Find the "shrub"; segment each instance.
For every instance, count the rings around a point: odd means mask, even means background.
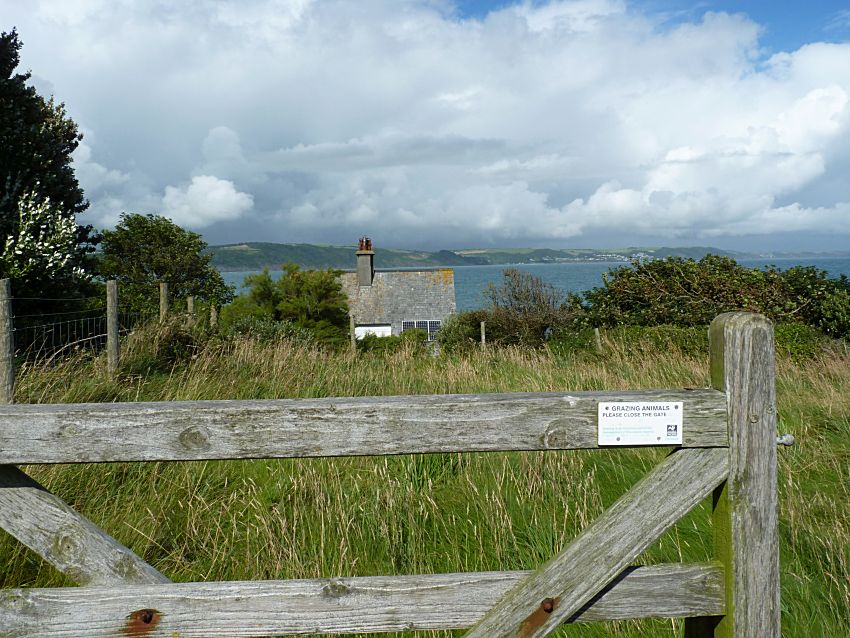
[[[121,361],[121,371],[126,374],[146,374],[152,372],[168,372],[176,365],[188,361],[204,347],[210,335],[206,329],[187,327],[185,318],[174,316],[163,322],[152,321],[135,328],[124,342],[127,346],[122,346]]]
[[[820,304],[818,316],[814,319],[815,324],[826,334],[838,338],[844,338],[850,340],[850,292],[846,289],[837,289],[825,296]]]
[[[603,330],[602,337],[604,342],[614,342],[619,349],[632,353],[645,353],[649,356],[657,356],[659,352],[677,352],[690,357],[708,355],[708,332],[706,326],[688,327],[660,325],[658,326],[621,326]],[[548,345],[550,350],[558,354],[574,354],[580,352],[596,352],[596,348],[594,331],[590,328],[561,330],[555,333]]]
[[[437,342],[442,350],[449,352],[459,352],[466,351],[478,346],[480,342],[480,322],[488,320],[488,312],[484,310],[475,310],[452,315],[443,322],[436,336]]]
[[[388,354],[405,350],[416,353],[423,353],[427,351],[427,341],[428,335],[426,331],[419,329],[413,329],[405,331],[399,335],[380,337],[373,334],[367,334],[361,339],[357,341],[357,349],[361,352],[371,352],[377,354]]]
[[[825,347],[830,340],[817,328],[793,321],[775,325],[775,346],[777,354],[790,356],[793,360],[811,358],[824,351]]]
[[[484,294],[489,301],[488,309],[462,313],[451,318],[442,325],[437,341],[448,350],[469,349],[480,342],[480,322],[485,321],[487,343],[503,346],[514,345],[537,347],[543,344],[554,331],[571,325],[580,306],[557,291],[552,285],[529,273],[515,269],[506,269],[503,273],[503,281],[499,286],[489,285]]]
[[[249,337],[263,343],[271,343],[286,340],[305,346],[312,346],[318,344],[312,332],[289,321],[276,321],[268,318],[246,315],[235,319],[228,325],[224,334],[228,336],[242,336]]]
[[[810,267],[796,267],[783,272],[773,267],[764,270],[743,267],[731,258],[709,255],[697,261],[675,257],[649,261],[633,261],[630,265],[617,268],[604,275],[604,285],[584,293],[584,315],[577,315],[577,324],[586,326],[652,325],[699,326],[709,324],[714,317],[722,312],[742,310],[762,313],[777,323],[800,322],[813,326],[832,336],[850,336],[850,281],[845,277],[831,279],[826,272]]]
[[[238,297],[222,310],[222,326],[226,329],[240,320],[247,318],[257,321],[286,321],[311,333],[319,343],[340,348],[349,342],[349,325],[347,299],[338,280],[339,270],[309,270],[301,271],[297,265],[289,263],[283,266],[284,275],[275,281],[271,277],[267,268],[260,274],[246,276],[245,283],[250,291]]]
[[[596,353],[596,339],[593,329],[589,328],[563,329],[556,332],[547,344],[548,349],[555,354],[562,355],[572,355],[580,353]]]

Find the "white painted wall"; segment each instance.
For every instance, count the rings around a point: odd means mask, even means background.
[[[355,337],[358,341],[368,334],[373,334],[379,337],[391,336],[392,330],[390,323],[385,325],[355,326]]]

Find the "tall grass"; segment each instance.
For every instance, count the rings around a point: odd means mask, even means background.
[[[534,568],[551,557],[663,456],[662,451],[607,451],[445,455],[368,458],[47,466],[27,468],[40,481],[174,580],[269,579]],[[224,399],[643,388],[707,386],[708,357],[683,353],[675,344],[639,339],[608,339],[602,356],[585,351],[557,354],[547,350],[501,349],[431,357],[407,348],[389,355],[334,353],[290,342],[264,343],[248,339],[216,340],[176,347],[164,329],[135,334],[125,346],[121,377],[109,379],[102,359],[81,357],[49,368],[24,368],[16,390],[19,402],[53,402]],[[780,527],[784,636],[850,636],[850,357],[841,349],[826,349],[810,359],[779,359],[777,388],[781,431],[796,435],[797,446],[780,450]],[[704,502],[640,558],[640,562],[708,560],[711,555],[709,508]],[[50,586],[71,583],[5,534],[0,540],[3,586]],[[673,619],[570,626],[560,630],[560,636],[681,636],[682,623]],[[448,635],[452,632],[421,632],[403,635]]]

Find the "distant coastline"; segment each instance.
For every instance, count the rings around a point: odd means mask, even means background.
[[[487,248],[456,250],[421,251],[389,248],[377,248],[375,262],[380,268],[446,267],[470,265],[503,265],[612,262],[628,262],[634,259],[659,259],[673,256],[698,259],[708,254],[726,255],[737,260],[754,259],[803,259],[850,258],[850,251],[817,253],[809,252],[788,252],[754,253],[731,251],[705,246],[689,247],[632,247],[609,249]],[[264,268],[278,271],[285,262],[293,262],[304,268],[333,268],[348,269],[353,267],[354,246],[344,246],[259,242],[210,246],[207,250],[212,256],[212,265],[222,272],[236,272],[260,270]]]

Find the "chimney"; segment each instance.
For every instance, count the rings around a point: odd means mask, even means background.
[[[372,248],[372,242],[370,238],[364,236],[359,239],[358,251],[356,251],[357,265],[357,277],[359,286],[371,286],[374,273],[374,267],[373,262],[375,253]]]

